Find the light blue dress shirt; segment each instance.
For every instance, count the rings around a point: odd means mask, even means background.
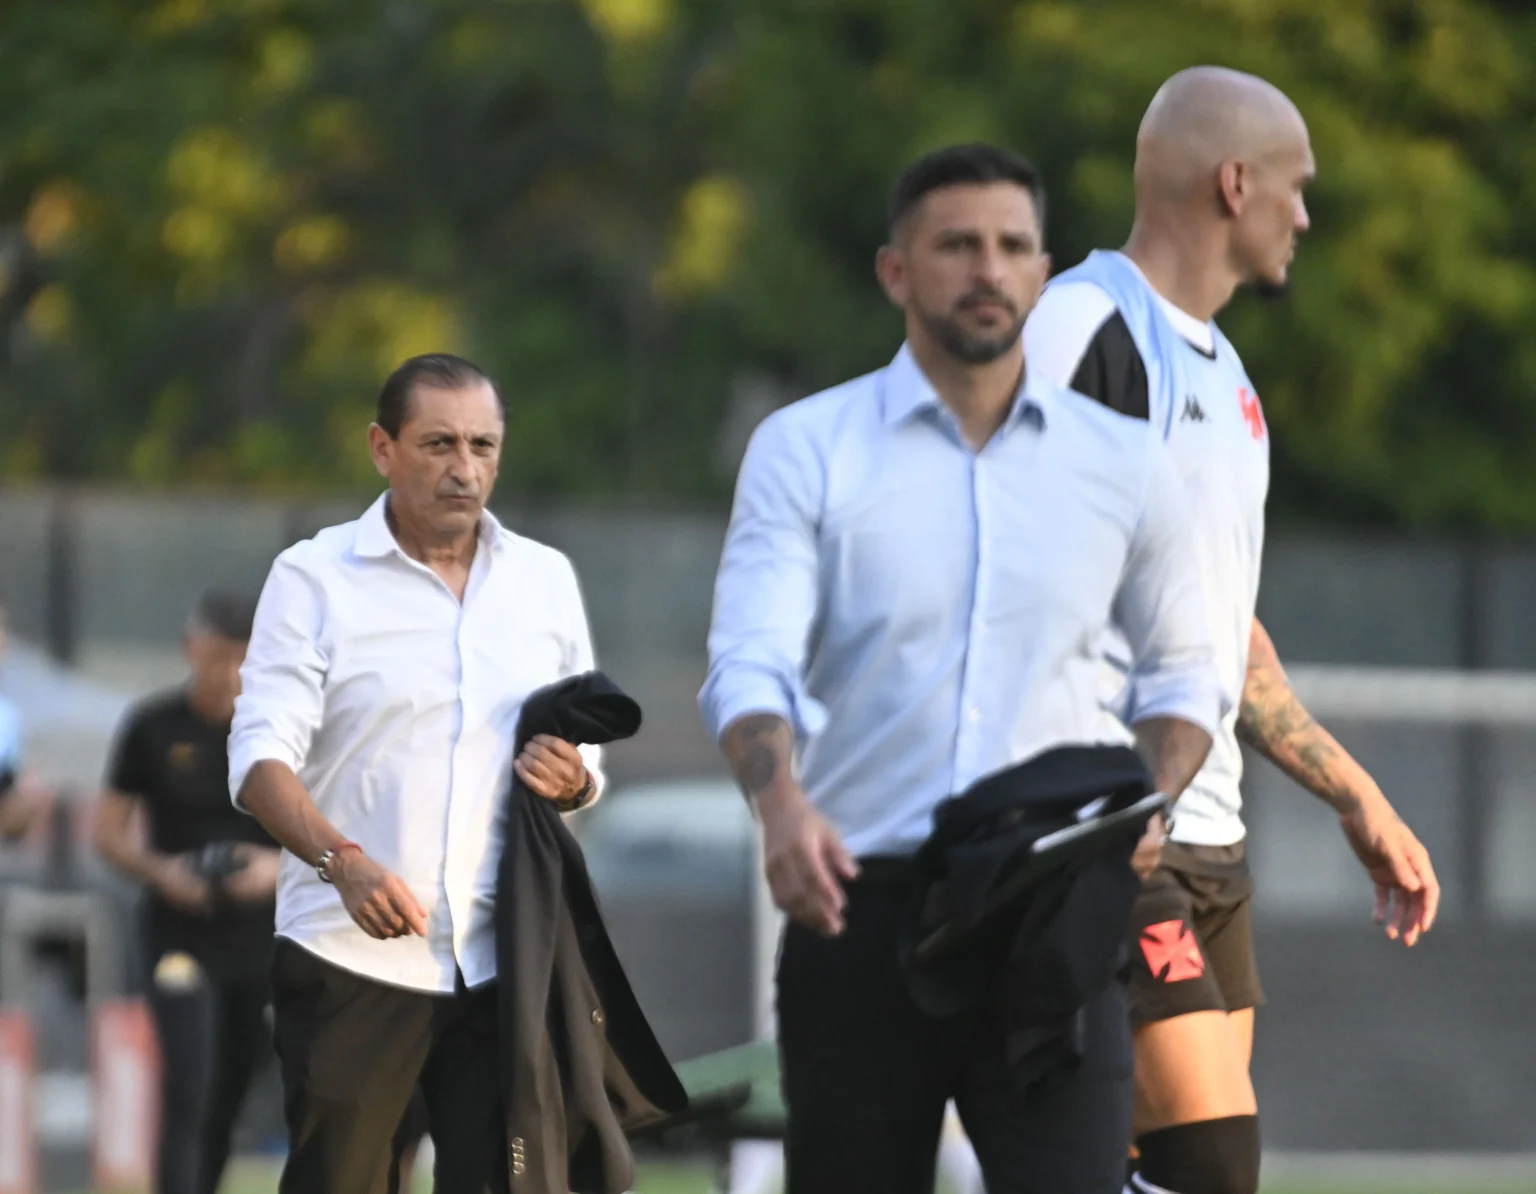
[[[0,772],[9,771],[19,774],[21,770],[23,738],[21,722],[19,712],[13,702],[0,695]]]
[[[1180,482],[1166,448],[1147,426],[1047,382],[1027,378],[1005,424],[979,452],[969,445],[905,345],[887,368],[777,410],[757,428],[744,458],[716,585],[708,675],[699,699],[707,728],[718,739],[733,722],[752,713],[777,713],[796,729],[804,789],[856,855],[909,854],[929,835],[934,806],[982,777],[1057,745],[1096,742],[1102,722],[1097,692],[1099,634],[1111,622],[1125,633],[1137,661],[1129,720],[1177,716],[1212,732],[1224,712]]]

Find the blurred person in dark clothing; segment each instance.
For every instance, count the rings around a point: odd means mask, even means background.
[[[0,837],[10,842],[24,836],[45,812],[49,802],[49,791],[24,765],[24,730],[21,712],[12,701],[0,694]],[[7,642],[7,621],[4,608],[0,608],[0,661],[4,658]]]
[[[151,1005],[163,1055],[162,1100],[156,1190],[161,1194],[210,1194],[218,1188],[229,1154],[235,1121],[268,1038],[266,1024],[279,850],[257,823],[231,807],[227,792],[227,741],[254,612],[254,600],[214,590],[197,601],[183,640],[191,678],[186,686],[148,698],[131,709],[118,733],[96,820],[96,846],[104,859],[145,886],[139,929]]]

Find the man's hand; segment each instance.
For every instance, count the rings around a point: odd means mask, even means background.
[[[765,873],[775,902],[792,920],[827,936],[839,936],[845,927],[844,912],[847,900],[841,881],[855,879],[860,870],[829,821],[811,806],[805,795],[796,788],[782,796],[759,802],[764,828]]]
[[[513,762],[515,774],[535,795],[560,803],[567,803],[581,793],[589,779],[584,760],[575,746],[559,738],[541,734],[533,737]]]
[[[1382,796],[1360,801],[1355,808],[1340,815],[1340,823],[1346,839],[1371,878],[1376,890],[1374,920],[1385,924],[1387,936],[1410,947],[1433,926],[1440,898],[1440,887],[1426,849]]]
[[[428,928],[427,915],[404,881],[355,849],[344,849],[334,856],[329,865],[329,873],[349,915],[369,936],[379,939],[391,939],[409,935],[426,936]]]
[[[179,856],[160,856],[150,877],[151,886],[166,902],[180,911],[195,915],[207,915],[211,907],[211,891],[208,882],[197,874],[187,857]]]
[[[1167,837],[1167,823],[1162,812],[1157,812],[1150,818],[1146,831],[1138,843],[1131,859],[1131,867],[1143,882],[1155,871],[1161,860],[1162,849]]]
[[[236,857],[242,860],[242,866],[221,881],[223,895],[234,901],[244,903],[264,903],[274,899],[280,865],[281,851],[251,844],[242,844],[236,847]]]

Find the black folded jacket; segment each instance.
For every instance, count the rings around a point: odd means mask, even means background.
[[[688,1098],[639,1007],[603,924],[581,851],[553,804],[529,792],[515,775],[508,796],[503,852],[498,867],[495,917],[502,1086],[513,1188],[525,1194],[620,1194],[633,1186],[635,1165],[625,1134],[687,1110]],[[550,734],[575,744],[599,744],[633,736],[642,721],[639,706],[602,673],[591,672],[539,689],[524,703],[516,734],[517,753],[537,734]]]
[[[982,780],[936,809],[933,832],[915,858],[919,890],[902,938],[902,964],[915,1001],[927,1013],[943,1016],[976,1013],[998,1017],[1009,1057],[1026,1080],[1076,1060],[1081,1048],[1082,1007],[1102,991],[1123,962],[1125,932],[1140,883],[1128,863],[1153,813],[1166,806],[1137,752],[1122,746],[1060,747]]]

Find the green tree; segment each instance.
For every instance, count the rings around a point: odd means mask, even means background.
[[[1029,152],[1052,183],[1051,244],[1060,265],[1126,235],[1134,129],[1157,84],[1185,65],[1216,61],[1262,73],[1293,95],[1311,124],[1320,170],[1292,296],[1273,306],[1242,297],[1223,321],[1255,375],[1275,433],[1275,509],[1284,516],[1413,524],[1536,527],[1536,251],[1521,213],[1536,182],[1536,82],[1525,68],[1536,34],[1525,6],[1474,0],[1166,0],[472,0],[161,0],[153,6],[85,0],[9,6],[0,29],[0,474],[331,486],[369,481],[360,432],[381,375],[407,353],[446,346],[480,358],[505,380],[512,406],[503,487],[522,494],[717,499],[729,486],[732,461],[719,442],[770,395],[804,392],[882,363],[900,332],[870,274],[890,180],[914,154],[957,139],[990,138]]]

